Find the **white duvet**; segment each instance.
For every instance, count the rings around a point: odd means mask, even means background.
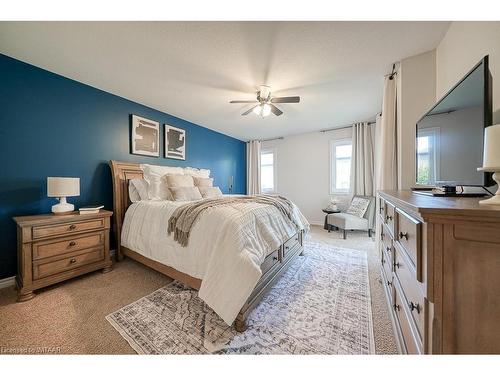
[[[174,210],[186,202],[160,201],[142,201],[131,204],[126,213],[121,236],[122,245],[160,263],[167,265],[196,278],[202,279],[199,295],[227,324],[231,325],[261,276],[260,266],[267,255],[276,249],[299,230],[309,230],[309,223],[294,204],[293,217],[295,224],[284,218],[274,206],[252,203],[239,203],[233,206],[222,206],[209,209],[202,213],[192,228],[188,246],[182,247],[167,234],[168,221]]]

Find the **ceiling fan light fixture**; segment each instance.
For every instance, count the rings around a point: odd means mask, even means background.
[[[270,104],[264,103],[254,107],[253,112],[257,115],[262,117],[266,117],[270,115],[271,113],[271,106],[269,105]]]
[[[264,117],[266,117],[270,115],[271,113],[271,106],[268,104],[263,104],[262,107],[262,112],[261,116]]]

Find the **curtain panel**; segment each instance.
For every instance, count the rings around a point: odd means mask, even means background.
[[[250,195],[261,194],[261,172],[260,168],[261,150],[261,142],[257,140],[247,142],[247,194]]]

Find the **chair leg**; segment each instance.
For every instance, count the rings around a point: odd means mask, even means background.
[[[372,235],[371,229],[368,229],[368,235],[371,239]]]
[[[346,237],[346,231],[347,230],[343,229],[343,238],[345,241]]]

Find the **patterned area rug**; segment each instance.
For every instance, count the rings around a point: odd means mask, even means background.
[[[145,297],[105,317],[137,352],[144,354],[374,354],[374,348],[366,253],[358,250],[336,248],[316,243],[305,243],[304,256],[297,258],[249,317],[247,330],[242,334],[227,325],[197,296],[197,292],[177,282],[173,282]]]

